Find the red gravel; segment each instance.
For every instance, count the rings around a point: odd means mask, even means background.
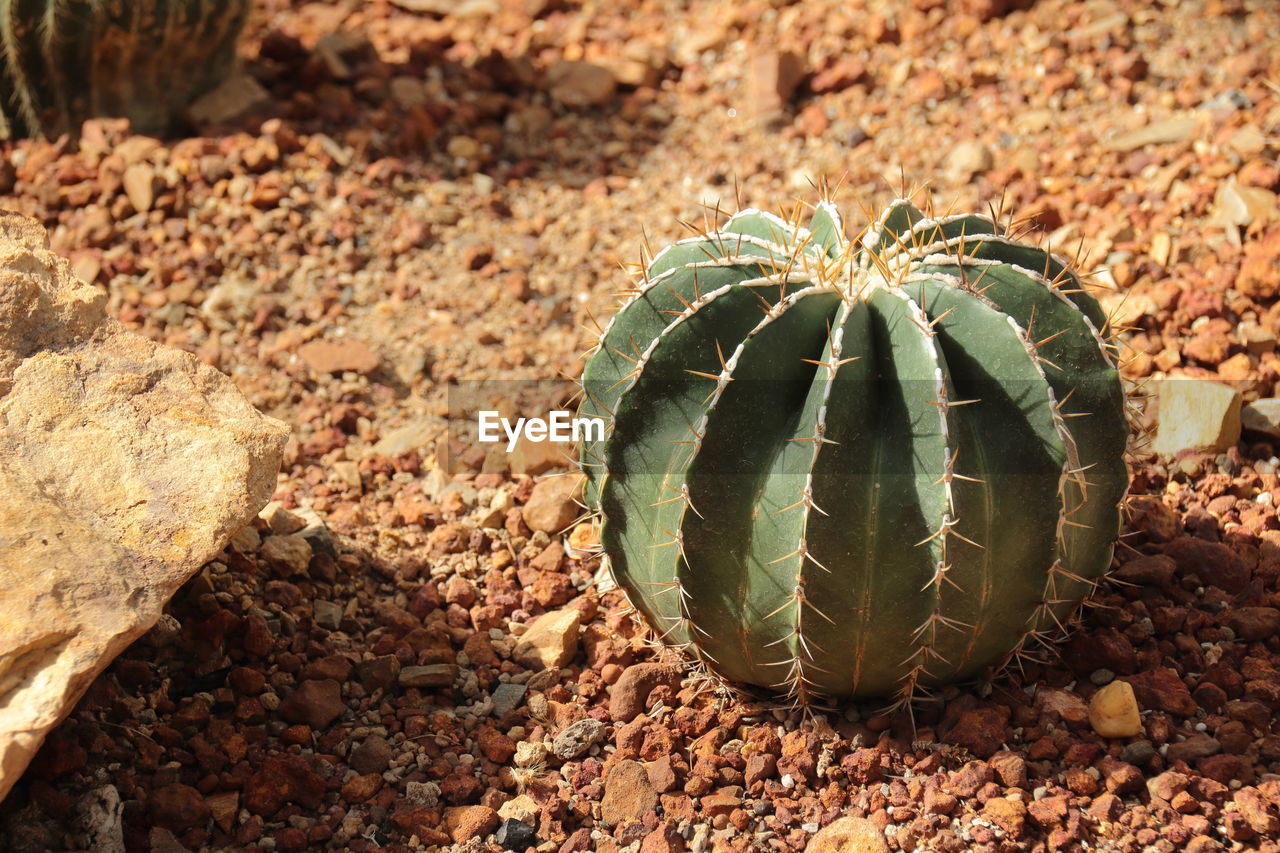
[[[1276,396],[1280,151],[1280,12],[1263,2],[1139,5],[916,0],[910,4],[732,2],[595,4],[548,2],[268,2],[248,34],[246,67],[273,95],[261,112],[182,140],[149,141],[110,121],[93,123],[80,141],[8,143],[0,162],[3,202],[40,218],[83,277],[107,288],[117,318],[228,371],[255,403],[295,428],[275,498],[287,513],[268,515],[181,590],[159,625],[100,677],[0,809],[0,843],[16,851],[87,848],[103,834],[78,816],[105,785],[119,794],[126,849],[494,849],[532,829],[538,850],[803,850],[817,829],[844,815],[869,818],[893,850],[1280,850],[1280,638],[1280,478],[1273,440],[1253,432],[1228,452],[1137,461],[1134,510],[1116,573],[1060,656],[983,686],[954,687],[908,716],[861,706],[809,717],[701,692],[657,659],[612,592],[599,595],[563,479],[531,479],[554,462],[451,447],[444,435],[450,382],[575,376],[587,313],[606,314],[644,229],[660,244],[709,202],[761,204],[805,193],[809,175],[845,173],[844,206],[885,200],[883,175],[938,176],[934,190],[968,208],[1006,197],[1057,248],[1081,246],[1105,266],[1098,293],[1127,325],[1125,374],[1134,380],[1177,372],[1230,382],[1250,400]],[[562,670],[531,669],[516,640],[533,617],[573,607],[583,624],[576,654]],[[1126,742],[1099,739],[1080,710],[1102,684],[1129,680],[1143,709],[1144,735]],[[401,7],[459,7],[446,18]]]

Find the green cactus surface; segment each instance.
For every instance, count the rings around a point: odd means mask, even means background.
[[[900,198],[852,242],[831,202],[818,203],[807,225],[755,210],[741,211],[718,228],[668,246],[645,264],[642,279],[604,330],[584,369],[580,415],[606,419],[606,437],[582,447],[586,502],[601,518],[600,539],[613,577],[662,642],[679,648],[726,680],[786,692],[802,703],[818,697],[913,697],[938,684],[991,675],[1034,642],[1054,637],[1109,566],[1127,484],[1125,399],[1106,317],[1063,258],[1018,240],[991,216],[928,215]]]
[[[191,102],[220,83],[234,63],[236,42],[250,8],[250,0],[0,0],[0,139],[75,132],[86,118],[101,116],[129,118],[135,132],[157,134],[171,132]]]

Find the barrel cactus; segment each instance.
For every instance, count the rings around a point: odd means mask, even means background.
[[[76,131],[84,119],[97,116],[127,117],[137,132],[168,133],[192,101],[221,82],[234,62],[236,42],[250,8],[250,0],[0,0],[0,136],[5,138]]]
[[[787,692],[801,703],[817,697],[897,697],[904,702],[939,684],[992,674],[1035,640],[1053,637],[1108,568],[1127,484],[1125,399],[1106,317],[1062,257],[1018,241],[993,215],[928,215],[899,198],[852,243],[832,203],[818,203],[807,226],[756,210],[741,211],[717,229],[670,245],[647,262],[640,284],[608,324],[584,366],[580,415],[606,419],[606,436],[582,446],[586,501],[601,517],[600,538],[612,575],[661,641],[684,651],[726,680]]]

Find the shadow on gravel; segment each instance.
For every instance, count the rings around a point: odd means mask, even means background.
[[[246,70],[270,92],[270,103],[232,128],[199,128],[206,135],[222,130],[257,128],[262,120],[279,117],[297,134],[325,133],[346,150],[353,162],[401,159],[406,172],[441,179],[457,179],[481,172],[499,182],[534,177],[578,188],[597,179],[630,173],[662,135],[668,116],[652,106],[657,88],[623,86],[603,67],[586,63],[548,63],[539,61],[532,48],[508,53],[453,38],[434,19],[400,15],[404,42],[396,49],[376,48],[374,38],[362,28],[349,29],[339,20],[331,31],[299,34],[268,28],[257,41],[246,45]],[[647,82],[658,85],[662,72],[650,68]]]

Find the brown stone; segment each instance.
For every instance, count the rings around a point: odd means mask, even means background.
[[[1041,688],[1036,695],[1036,704],[1044,711],[1050,711],[1058,713],[1062,720],[1071,723],[1083,723],[1088,719],[1089,715],[1088,707],[1080,696],[1070,691],[1056,688]]]
[[[558,849],[558,853],[583,853],[593,849],[593,842],[590,829],[581,828],[569,835]]]
[[[856,57],[845,55],[829,66],[814,74],[809,87],[815,93],[821,94],[825,92],[842,90],[856,83],[866,75],[867,68],[864,62]]]
[[[446,687],[452,685],[458,674],[458,668],[455,664],[439,663],[419,666],[409,666],[401,668],[398,678],[399,684],[406,687],[426,688],[431,687]]]
[[[778,761],[778,769],[780,773],[791,776],[799,782],[810,782],[815,778],[818,752],[820,747],[818,737],[810,730],[798,729],[785,733],[781,739],[781,750]]]
[[[1003,784],[1008,787],[1028,788],[1028,777],[1025,759],[1019,754],[1008,751],[1001,751],[990,757],[988,763],[995,770]]]
[[[1179,515],[1158,496],[1152,495],[1136,495],[1130,500],[1131,525],[1134,530],[1144,533],[1154,542],[1167,542],[1174,538],[1182,530]]]
[[[1166,668],[1158,668],[1131,676],[1127,676],[1123,679],[1131,684],[1138,702],[1142,707],[1163,711],[1185,717],[1192,716],[1196,713],[1196,706],[1186,685],[1173,669]]]
[[[1027,813],[1027,808],[1022,802],[1013,800],[997,795],[987,802],[983,810],[984,814],[1012,838],[1017,839],[1023,834]]]
[[[1120,798],[1113,793],[1108,792],[1095,797],[1088,810],[1089,815],[1099,821],[1114,821],[1119,815],[1123,805]]]
[[[607,770],[604,777],[605,788],[601,806],[601,821],[607,827],[613,827],[625,822],[641,820],[647,812],[656,808],[659,801],[658,793],[654,790],[644,766],[639,762],[627,759],[619,762]]]
[[[298,355],[314,372],[324,374],[349,372],[370,373],[376,370],[380,362],[376,353],[365,342],[351,338],[344,338],[337,341],[312,341],[299,348]]]
[[[704,815],[712,818],[720,814],[728,815],[735,809],[741,807],[742,801],[740,797],[722,793],[711,793],[700,798],[700,806]]]
[[[673,826],[667,824],[663,824],[645,836],[641,843],[639,853],[683,853],[687,848],[683,839]]]
[[[1266,800],[1255,787],[1248,786],[1236,791],[1233,798],[1237,809],[1254,831],[1263,836],[1273,838],[1280,832],[1280,816],[1275,802]]]
[[[1111,573],[1112,578],[1127,583],[1160,587],[1167,585],[1172,579],[1177,567],[1175,561],[1166,555],[1141,556],[1124,563]]]
[[[137,163],[126,168],[122,178],[124,191],[129,201],[137,212],[144,213],[150,210],[154,197],[154,188],[155,174],[154,167],[147,163]]]
[[[959,802],[956,797],[935,787],[925,790],[923,806],[926,814],[946,815],[952,813]]]
[[[765,52],[757,55],[750,59],[747,67],[746,102],[744,106],[749,116],[758,118],[771,116],[781,112],[787,105],[804,74],[803,60],[796,54],[789,52]]]
[[[1043,828],[1052,828],[1065,820],[1068,812],[1068,798],[1065,794],[1045,797],[1040,800],[1034,801],[1026,807],[1027,813],[1035,824]]]
[[[1196,116],[1179,116],[1153,122],[1142,128],[1125,133],[1106,141],[1105,146],[1115,151],[1128,152],[1150,145],[1158,145],[1181,141],[1191,138],[1202,128],[1202,120]]]
[[[571,607],[546,613],[530,622],[526,631],[519,638],[511,656],[515,661],[531,669],[558,669],[571,661],[577,653],[581,615],[577,609]]]
[[[224,832],[230,832],[235,823],[239,810],[239,803],[240,795],[238,791],[230,791],[215,794],[206,798],[206,802],[210,809],[213,820]]]
[[[1206,585],[1216,586],[1229,593],[1241,592],[1248,584],[1251,574],[1249,568],[1237,554],[1224,544],[1183,535],[1164,545],[1164,553],[1175,560],[1181,573],[1194,574]]]
[[[377,689],[387,690],[397,682],[401,666],[399,660],[393,655],[384,655],[355,664],[355,676],[365,688],[371,691]]]
[[[744,774],[745,783],[749,786],[774,776],[777,769],[777,756],[766,752],[754,752],[747,758]]]
[[[455,843],[462,843],[472,839],[480,839],[492,833],[497,827],[500,821],[497,812],[487,806],[474,805],[447,808],[444,813],[444,828]]]
[[[486,759],[500,765],[509,761],[516,751],[516,743],[504,733],[488,726],[483,726],[475,735],[475,741]]]
[[[283,577],[290,577],[307,574],[309,562],[312,556],[312,547],[306,540],[294,535],[271,535],[264,539],[259,550],[259,557],[267,566]]]
[[[1105,757],[1099,761],[1098,767],[1103,776],[1103,780],[1107,791],[1113,794],[1121,794],[1130,793],[1141,788],[1144,780],[1142,772],[1132,764],[1109,757]]]
[[[341,791],[341,797],[348,804],[353,805],[364,803],[375,795],[381,789],[383,780],[379,773],[371,773],[363,775],[356,775],[343,784]]]
[[[360,774],[380,774],[387,770],[394,753],[392,746],[385,737],[378,735],[370,735],[353,750],[349,758],[349,765]]]
[[[1169,762],[1181,761],[1188,764],[1193,764],[1201,759],[1217,754],[1221,751],[1221,745],[1219,741],[1205,733],[1199,733],[1181,741],[1168,744],[1166,753],[1166,757]]]
[[[1186,790],[1189,783],[1188,777],[1182,773],[1171,771],[1167,771],[1147,780],[1147,790],[1151,797],[1163,799],[1167,802],[1172,800],[1175,795]]]
[[[1241,639],[1247,641],[1264,641],[1280,633],[1280,610],[1270,607],[1231,607],[1224,612],[1224,621],[1236,634]]]
[[[584,511],[577,501],[581,491],[582,479],[577,473],[547,477],[535,486],[523,509],[524,520],[532,530],[555,534],[569,526]]]
[[[149,814],[154,824],[176,832],[182,832],[191,828],[204,825],[211,815],[211,810],[198,790],[187,785],[175,783],[163,787],[151,792],[147,805]]]
[[[890,849],[880,828],[869,819],[849,816],[838,819],[819,830],[809,841],[805,849],[805,853],[889,853]]]
[[[647,698],[654,688],[660,685],[665,685],[674,689],[678,688],[683,674],[678,667],[668,664],[653,662],[644,662],[627,667],[611,689],[609,708],[610,716],[614,721],[624,723],[629,722],[644,711]]]
[[[988,758],[1000,749],[1004,741],[1008,739],[1008,722],[1009,712],[1007,708],[997,706],[980,708],[964,711],[952,726],[946,728],[944,736],[947,742],[963,747],[977,757]]]
[[[673,790],[678,784],[678,779],[672,764],[670,755],[664,755],[646,764],[646,770],[651,784],[657,793],[663,793]]]
[[[295,803],[305,808],[316,809],[321,805],[326,786],[325,781],[313,771],[307,761],[296,755],[286,754],[269,757],[263,761],[261,767],[245,782],[243,806],[252,813],[270,819],[285,803]]]
[[[1257,239],[1249,241],[1244,250],[1244,257],[1236,283],[1237,289],[1245,295],[1260,301],[1274,298],[1280,291],[1280,276],[1277,276],[1277,269],[1280,264],[1280,228],[1273,227]]]
[[[948,784],[949,789],[957,796],[966,798],[973,797],[982,787],[995,780],[995,772],[992,767],[982,762],[972,761],[953,774]]]
[[[973,175],[989,171],[994,166],[994,158],[990,148],[978,140],[965,140],[954,146],[946,158],[946,172],[953,182],[961,183],[970,179]]]
[[[324,729],[348,709],[341,693],[341,686],[334,680],[309,680],[301,683],[279,706],[278,712],[281,718],[289,722],[305,724],[316,730]]]
[[[232,74],[212,90],[198,98],[188,109],[187,114],[193,124],[200,126],[230,123],[269,101],[271,96],[256,79],[246,72]]]
[[[548,88],[553,99],[572,109],[606,105],[612,98],[616,89],[617,81],[609,68],[589,62],[562,60],[551,67],[547,75]]]

